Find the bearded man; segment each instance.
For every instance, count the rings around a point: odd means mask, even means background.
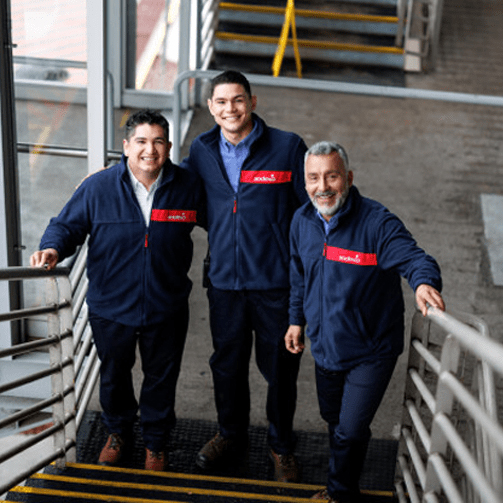
[[[421,249],[399,219],[378,202],[362,197],[354,185],[346,150],[335,142],[321,142],[312,146],[305,154],[305,184],[310,201],[297,210],[292,221],[290,234],[291,252],[290,276],[291,280],[290,326],[285,337],[286,349],[295,354],[303,352],[303,327],[307,323],[306,334],[311,342],[311,349],[316,365],[316,384],[321,415],[328,424],[330,440],[330,458],[327,488],[314,495],[312,499],[341,503],[359,501],[359,480],[371,434],[370,425],[392,376],[398,356],[403,351],[404,305],[400,276],[405,277],[415,292],[417,305],[425,316],[429,305],[444,310],[445,306],[440,294],[441,284],[440,270],[435,260]]]

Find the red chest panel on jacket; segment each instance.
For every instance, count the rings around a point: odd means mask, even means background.
[[[364,266],[377,266],[377,258],[375,253],[363,253],[325,245],[324,252],[324,256],[329,260],[338,262]]]
[[[159,222],[179,222],[196,223],[196,210],[177,210],[157,209],[153,209],[151,215],[151,220]]]
[[[241,175],[240,180],[242,183],[263,184],[274,184],[287,183],[291,181],[292,177],[292,171],[241,171]]]

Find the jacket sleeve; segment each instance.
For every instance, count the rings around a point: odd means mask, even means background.
[[[195,162],[195,155],[193,145],[190,147],[189,156],[184,158],[179,165],[179,167],[188,171],[197,179],[197,185],[196,189],[197,195],[197,225],[207,230],[207,203],[206,192],[204,188],[204,183],[197,170],[197,162]]]
[[[57,217],[52,218],[42,237],[40,244],[40,249],[53,248],[58,251],[60,261],[67,257],[71,256],[75,252],[77,247],[83,244],[90,230],[90,221],[86,199],[87,189],[90,184],[86,180],[76,191],[64,207]]]
[[[305,188],[304,167],[304,158],[307,147],[304,141],[300,137],[296,136],[297,140],[293,151],[292,164],[292,177],[294,189],[296,195],[299,203],[299,207],[308,201],[308,196]]]
[[[199,155],[198,152],[200,151],[199,140],[197,137],[192,143],[189,149],[189,155],[182,160],[179,164],[180,167],[194,173],[199,177],[198,162]]]
[[[304,293],[304,269],[298,248],[299,226],[299,219],[294,216],[290,233],[290,283],[291,287],[290,292],[289,321],[290,325],[294,325],[305,326],[305,321],[303,305]]]
[[[204,186],[201,178],[196,174],[198,182],[197,183],[197,225],[201,227],[207,231],[207,202],[206,191],[204,190]]]
[[[427,284],[441,291],[442,283],[440,269],[435,259],[418,246],[415,240],[398,217],[386,210],[382,216],[382,221],[376,224],[378,245],[377,250],[377,257],[379,265],[384,269],[394,269],[407,280],[414,292],[420,284]]]
[[[184,158],[180,163],[179,165],[182,169],[186,169],[192,172],[195,172],[194,168],[190,161],[190,154],[189,156]]]

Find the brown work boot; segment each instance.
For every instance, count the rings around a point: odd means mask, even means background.
[[[220,461],[229,456],[239,454],[237,447],[239,446],[234,439],[225,438],[218,432],[210,441],[208,441],[198,453],[195,462],[198,467],[204,470],[207,470],[211,468]]]
[[[319,500],[328,502],[332,502],[336,501],[332,499],[329,495],[327,489],[323,489],[312,496],[310,499],[315,500]]]
[[[120,461],[124,453],[124,440],[117,433],[113,433],[109,435],[106,443],[101,452],[98,461],[99,465],[109,466],[113,466],[117,465]]]
[[[162,471],[166,471],[168,465],[166,453],[162,451],[156,452],[146,448],[145,466],[145,470]]]
[[[350,501],[346,499],[342,500],[335,499],[331,497],[328,493],[327,489],[323,489],[312,496],[310,499],[315,500],[319,500],[324,501],[327,503],[347,503]]]
[[[274,464],[275,480],[279,482],[298,482],[300,478],[299,467],[296,459],[293,453],[285,454],[278,454],[274,452],[274,450],[270,449],[270,458]]]

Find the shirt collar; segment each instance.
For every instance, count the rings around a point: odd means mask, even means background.
[[[336,227],[341,216],[346,214],[349,210],[350,206],[352,203],[353,195],[354,191],[352,186],[346,199],[344,203],[340,209],[330,218],[328,222],[324,219],[320,212],[313,205],[313,209],[318,216],[323,222],[326,234],[332,229]]]
[[[220,144],[228,150],[230,150],[233,148],[241,147],[249,149],[251,145],[259,135],[260,131],[259,130],[259,125],[257,120],[254,120],[254,124],[251,132],[242,140],[236,145],[234,145],[227,140],[224,135],[222,129],[220,129]]]
[[[148,192],[153,193],[158,187],[161,181],[164,167],[162,167],[155,181],[151,186],[148,191],[145,186],[135,177],[129,165],[129,161],[128,159],[127,164],[128,171],[132,185],[135,191],[142,188]]]

